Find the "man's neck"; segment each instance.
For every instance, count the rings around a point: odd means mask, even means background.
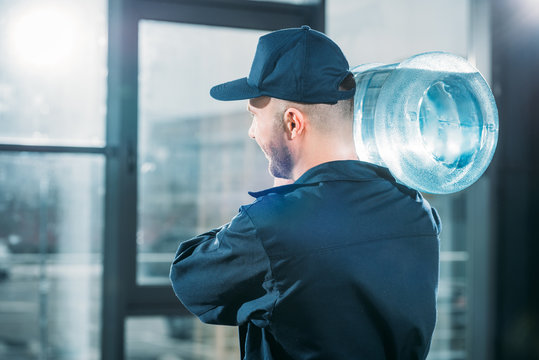
[[[347,160],[358,160],[357,154],[353,145],[348,145],[341,143],[330,144],[329,142],[312,148],[300,155],[292,171],[293,179],[295,181],[308,170],[316,166],[330,161]]]

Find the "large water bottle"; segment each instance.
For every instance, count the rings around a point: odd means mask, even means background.
[[[481,176],[488,166],[494,153],[498,136],[498,116],[494,98],[486,81],[476,69],[463,58],[445,52],[431,52],[413,56],[398,64],[365,64],[352,69],[356,81],[354,135],[358,155],[361,160],[387,167],[399,182],[424,192],[442,194],[457,192],[471,185]]]

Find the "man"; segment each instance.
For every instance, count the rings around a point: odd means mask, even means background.
[[[211,96],[220,100],[248,99],[248,109],[254,118],[249,133],[265,154],[277,187],[251,194],[257,199],[252,203],[242,207],[230,223],[184,242],[179,247],[171,269],[171,281],[178,298],[193,313],[206,323],[240,326],[242,359],[423,359],[427,355],[436,318],[435,300],[438,277],[438,238],[440,223],[436,213],[418,192],[397,183],[386,169],[359,161],[356,154],[352,135],[354,82],[350,75],[348,63],[338,46],[323,34],[304,26],[270,33],[260,38],[249,76],[211,88]]]

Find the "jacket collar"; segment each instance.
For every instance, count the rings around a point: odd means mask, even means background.
[[[256,192],[249,192],[249,195],[258,198],[271,193],[284,194],[292,191],[300,187],[311,186],[317,186],[320,182],[337,181],[367,181],[379,179],[380,177],[385,178],[391,181],[395,181],[393,177],[386,168],[357,160],[339,160],[320,164],[308,170],[298,179],[292,184],[275,187]]]

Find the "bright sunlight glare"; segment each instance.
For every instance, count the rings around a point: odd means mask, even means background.
[[[14,18],[9,29],[9,35],[11,46],[18,61],[25,65],[38,67],[63,66],[67,65],[71,59],[76,48],[76,39],[79,28],[73,18],[67,13],[60,8],[48,8],[31,8],[22,13],[20,16]]]

